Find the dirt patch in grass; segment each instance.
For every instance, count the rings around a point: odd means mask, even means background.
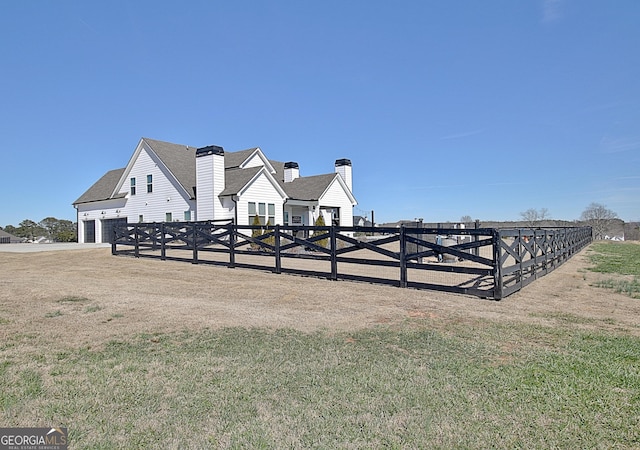
[[[436,328],[446,329],[447,324],[465,322],[477,325],[485,319],[533,324],[549,324],[586,329],[621,331],[640,336],[640,301],[593,286],[603,275],[587,271],[589,263],[583,251],[552,273],[538,280],[521,291],[499,302],[452,294],[350,282],[339,282],[250,270],[190,264],[181,262],[111,256],[109,248],[33,253],[0,253],[0,338],[22,335],[26,346],[32,340],[64,343],[73,346],[96,347],[115,339],[147,333],[229,327],[289,328],[307,332],[319,330],[354,330],[415,320],[428,321]]]

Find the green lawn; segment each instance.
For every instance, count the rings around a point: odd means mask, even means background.
[[[634,276],[631,279],[618,277],[614,277],[597,282],[595,286],[607,288],[634,298],[640,298],[640,245],[632,243],[606,242],[597,242],[591,245],[589,259],[595,266],[589,270],[597,272],[620,275],[625,275]]]
[[[601,241],[591,244],[589,258],[595,266],[591,270],[604,273],[615,273],[623,275],[631,275],[640,276],[640,245],[634,243],[616,242]]]
[[[68,427],[73,448],[211,447],[288,448],[508,448],[638,448],[640,441],[640,340],[630,336],[572,331],[565,319],[556,327],[480,323],[452,326],[441,332],[430,328],[428,319],[417,319],[395,328],[382,327],[350,334],[321,332],[309,334],[288,330],[234,329],[141,336],[130,342],[113,342],[100,350],[72,350],[59,346],[48,353],[14,353],[0,365],[0,419],[5,427],[22,420],[44,426],[53,423]],[[21,336],[21,345],[28,344],[29,337]]]

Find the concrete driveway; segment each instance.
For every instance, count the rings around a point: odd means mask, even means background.
[[[111,244],[97,243],[80,244],[78,243],[45,243],[39,244],[22,243],[18,244],[0,244],[0,252],[26,253],[35,252],[51,251],[72,250],[99,248],[107,248],[111,246]]]

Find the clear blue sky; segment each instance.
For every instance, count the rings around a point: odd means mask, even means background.
[[[554,219],[576,220],[590,202],[603,203],[625,220],[640,220],[640,0],[610,0],[308,1],[5,1],[0,2],[0,193],[0,226],[49,217],[77,220],[72,203],[106,171],[125,166],[141,136],[195,146],[222,145],[228,152],[258,146],[272,159],[299,162],[302,176],[331,172],[336,158],[352,159],[357,215],[375,210],[376,223],[421,217],[428,221],[457,221],[465,214],[481,220],[517,220],[527,208],[547,208]]]

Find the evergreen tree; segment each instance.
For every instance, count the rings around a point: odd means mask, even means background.
[[[261,228],[256,228],[252,230],[251,238],[256,238],[256,239],[260,237],[263,233],[263,229]],[[254,215],[252,225],[255,226],[259,226],[261,225],[260,220],[258,215]],[[252,250],[256,250],[260,249],[260,245],[257,243],[251,242],[250,246]]]
[[[42,236],[46,234],[46,230],[33,221],[28,219],[21,221],[18,228],[16,231],[16,236],[23,237],[32,240],[37,237]]]
[[[326,226],[326,224],[323,216],[321,212],[313,225],[318,227],[322,227]],[[328,238],[324,238],[317,241],[315,241],[316,245],[326,248],[328,247]],[[327,232],[322,230],[316,230],[318,231],[314,231],[314,235],[319,235],[324,234]]]
[[[272,246],[276,245],[275,244],[275,234],[264,239],[264,242]],[[272,225],[270,221],[267,221],[266,227],[271,227]],[[265,230],[266,232],[270,232],[270,230]]]

